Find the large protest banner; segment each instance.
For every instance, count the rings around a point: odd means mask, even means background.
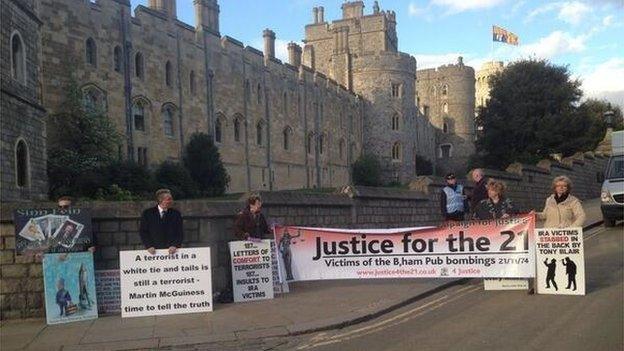
[[[14,217],[16,240],[16,250],[17,254],[41,252],[47,252],[52,253],[85,251],[92,243],[91,216],[89,209],[75,208],[67,209],[18,209],[14,211]]]
[[[521,216],[483,221],[451,222],[439,227],[419,228],[403,228],[376,230],[349,230],[321,228],[278,226],[274,229],[280,258],[279,263],[284,265],[287,280],[352,279],[370,278],[467,277],[497,278],[502,277],[514,278],[531,277],[535,276],[534,245],[533,233],[535,221],[534,213]]]
[[[576,228],[542,228],[536,230],[537,278],[536,276],[537,292],[541,294],[585,295],[585,275],[583,233],[582,227]]]
[[[93,256],[92,252],[82,252],[78,253],[44,254],[43,265],[46,319],[48,324],[57,324],[98,318],[98,313],[94,273]]]
[[[156,251],[154,255],[149,254],[146,250],[120,251],[121,312],[123,317],[130,317],[205,312],[212,311],[212,304],[211,259],[209,246],[201,248],[184,248],[171,255],[165,249]]]
[[[119,270],[95,270],[95,279],[99,314],[116,314],[121,312],[121,302],[120,279],[120,274]]]
[[[245,302],[266,299],[270,299],[274,298],[273,273],[271,258],[271,240],[264,240],[259,242],[245,241],[237,241],[229,243],[230,251],[232,259],[231,264],[232,268],[233,296],[235,302]]]

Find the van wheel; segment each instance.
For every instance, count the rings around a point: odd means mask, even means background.
[[[616,221],[614,219],[610,219],[605,217],[603,217],[604,222],[604,226],[607,227],[614,227]]]

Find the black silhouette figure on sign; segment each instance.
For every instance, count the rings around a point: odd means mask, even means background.
[[[568,283],[566,289],[570,289],[572,284],[574,285],[573,291],[576,291],[577,287],[576,279],[577,267],[575,263],[568,257],[564,258],[566,259],[562,259],[562,264],[567,267],[566,268],[566,273],[568,277]]]
[[[300,231],[296,236],[292,236],[286,231],[283,235],[278,244],[278,248],[280,252],[283,259],[287,277],[286,276],[286,280],[293,280],[291,262],[292,264],[292,255],[290,246],[291,244],[291,240],[301,236]]]
[[[544,263],[548,268],[546,278],[546,288],[550,288],[550,284],[551,282],[557,292],[559,290],[555,281],[556,263],[556,261],[553,257],[550,264],[549,264],[547,259],[545,259]]]

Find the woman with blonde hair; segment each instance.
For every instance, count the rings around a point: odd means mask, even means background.
[[[506,184],[501,181],[493,179],[488,179],[486,186],[488,197],[478,203],[474,211],[473,218],[481,220],[506,218],[515,212],[510,200],[506,196],[505,198]]]
[[[537,214],[539,218],[545,220],[543,228],[555,228],[582,227],[586,217],[580,200],[574,196],[570,194],[572,187],[571,180],[566,176],[558,176],[553,179],[552,186],[553,194],[546,198],[544,210]]]

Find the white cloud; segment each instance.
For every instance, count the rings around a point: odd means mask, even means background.
[[[591,8],[585,4],[578,1],[572,2],[566,2],[561,4],[560,6],[558,18],[563,21],[575,25],[579,24],[586,16],[590,11],[591,13]]]
[[[544,58],[548,59],[560,55],[568,53],[576,53],[584,51],[586,47],[585,44],[590,35],[585,35],[573,36],[566,32],[560,31],[555,31],[545,37],[541,38],[536,42],[524,45],[520,47],[521,53],[528,56],[534,56],[540,58]]]
[[[609,15],[605,17],[604,17],[602,21],[602,23],[604,27],[608,27],[612,25],[613,23],[614,17],[613,15]]]
[[[431,4],[441,7],[447,8],[447,14],[453,14],[473,10],[489,8],[502,4],[506,0],[431,0]]]
[[[623,107],[624,107],[624,58],[613,58],[597,65],[591,70],[581,75],[582,83],[582,88],[587,97],[604,98]]]
[[[408,6],[408,15],[411,17],[417,17],[425,14],[427,9],[419,7],[415,2],[410,2]]]

